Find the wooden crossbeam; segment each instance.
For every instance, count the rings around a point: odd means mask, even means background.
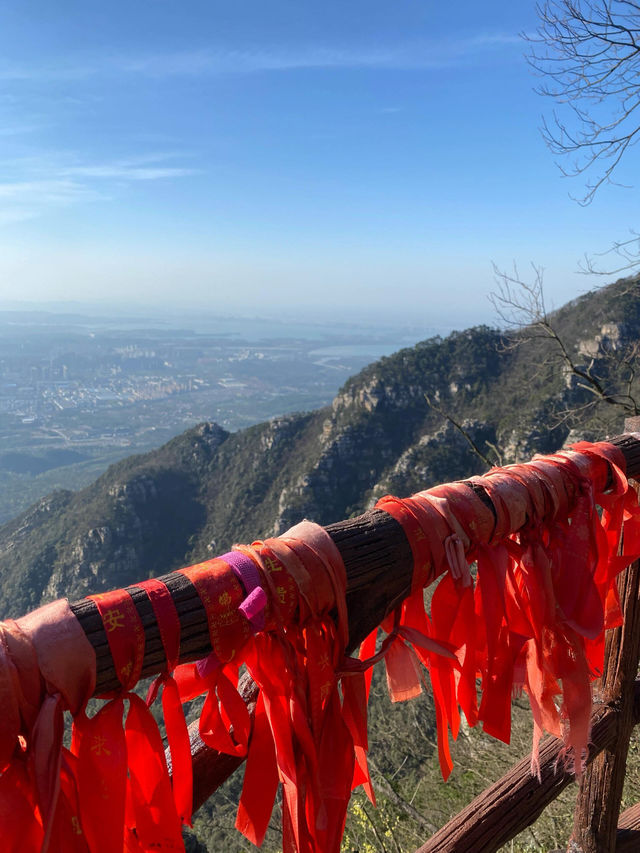
[[[625,810],[620,816],[617,831],[616,840],[615,853],[636,853],[640,848],[640,802]]]
[[[494,853],[534,822],[542,812],[575,778],[574,773],[564,768],[563,759],[564,742],[558,738],[547,737],[540,744],[540,780],[531,774],[531,754],[521,760],[495,783],[486,789],[424,844],[416,853]],[[592,716],[592,733],[587,762],[589,764],[606,749],[613,747],[619,735],[621,719],[620,711],[616,706],[598,706]],[[634,683],[633,724],[640,724],[640,680]],[[613,848],[601,848],[601,852]]]

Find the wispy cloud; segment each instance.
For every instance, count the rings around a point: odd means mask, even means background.
[[[218,48],[128,56],[112,56],[89,60],[79,59],[43,65],[0,64],[0,81],[13,82],[42,80],[57,81],[70,81],[115,74],[169,77],[226,74],[248,74],[262,72],[283,72],[308,69],[370,69],[424,70],[444,68],[476,60],[522,43],[518,35],[501,32],[483,32],[461,38],[374,45],[324,45]]]
[[[64,170],[63,174],[85,178],[108,179],[115,179],[129,181],[149,181],[189,176],[197,173],[195,169],[179,168],[161,168],[139,167],[116,165],[93,165],[74,167]]]
[[[29,125],[24,124],[20,125],[0,126],[0,137],[7,137],[20,136],[20,135],[32,133],[41,129],[41,125]]]
[[[0,64],[0,81],[10,83],[48,80],[52,82],[59,81],[82,80],[100,73],[101,65],[94,63],[77,63],[66,61],[45,64],[35,63],[31,64],[14,63],[6,61]],[[101,70],[105,70],[104,64]]]
[[[522,43],[519,36],[508,33],[479,33],[465,38],[430,41],[420,41],[372,46],[326,46],[312,45],[293,48],[215,49],[113,59],[113,66],[123,72],[156,76],[168,76],[218,74],[243,74],[274,71],[290,71],[308,69],[356,69],[361,68],[400,69],[438,69],[473,60],[485,55]]]
[[[38,209],[25,208],[4,209],[0,208],[0,227],[26,221],[37,218],[40,215]]]
[[[84,185],[68,180],[51,179],[47,180],[21,181],[0,183],[0,200],[8,199],[22,202],[27,201],[40,200],[50,204],[60,204],[65,205],[80,200],[92,199],[98,197],[94,191]]]
[[[35,218],[55,210],[81,204],[111,200],[128,185],[136,182],[174,179],[196,174],[195,169],[164,165],[174,154],[150,153],[128,159],[109,162],[77,163],[70,154],[20,158],[0,163],[0,226]],[[2,180],[2,173],[11,176],[11,180]],[[20,174],[20,181],[14,178]]]

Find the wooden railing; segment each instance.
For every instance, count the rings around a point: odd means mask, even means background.
[[[636,563],[620,576],[621,599],[624,603],[625,625],[608,636],[606,669],[595,689],[596,705],[592,721],[592,735],[587,768],[579,789],[571,851],[587,853],[620,850],[640,850],[640,803],[619,817],[622,782],[624,778],[629,740],[634,725],[640,722],[640,682],[636,681],[640,648],[640,607],[638,601],[640,570]],[[491,786],[420,848],[420,853],[492,853],[534,822],[541,812],[575,777],[559,761],[563,743],[550,737],[540,744],[540,779],[531,776],[529,757],[519,762],[503,778]],[[413,567],[411,548],[400,525],[388,514],[375,508],[358,517],[325,527],[340,552],[347,571],[347,600],[350,641],[348,651],[356,649],[362,641],[410,592]],[[181,621],[180,663],[199,659],[211,652],[207,616],[193,586],[178,572],[162,576],[174,599]],[[194,776],[194,808],[198,808],[242,762],[241,758],[220,754],[204,745],[197,734],[197,723],[190,728]],[[96,696],[119,687],[102,622],[94,602],[86,599],[71,605],[97,655]],[[142,676],[160,673],[166,665],[161,638],[146,592],[134,587],[129,590],[144,624],[146,643]],[[626,433],[611,440],[625,455],[628,477],[640,477],[640,418],[626,422]],[[241,683],[242,694],[251,711],[258,690],[247,676]],[[489,507],[490,503],[483,490],[468,484]]]

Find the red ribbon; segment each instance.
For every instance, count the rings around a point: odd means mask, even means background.
[[[172,772],[172,786],[176,811],[182,823],[191,826],[191,815],[193,804],[193,789],[190,739],[177,684],[172,674],[178,663],[180,650],[180,622],[178,613],[169,589],[163,582],[157,579],[151,579],[135,585],[145,590],[151,602],[159,629],[167,662],[167,670],[154,681],[149,690],[146,704],[151,705],[162,684],[162,705],[168,744],[171,756]]]
[[[144,632],[141,620],[132,598],[125,589],[92,596],[101,615],[117,675],[123,688],[91,719],[83,711],[75,718],[73,750],[78,760],[78,781],[83,824],[92,853],[120,850],[141,851],[183,849],[176,803],[180,804],[186,818],[190,817],[191,805],[184,800],[191,783],[173,793],[157,724],[145,703],[129,690],[139,681],[144,657]],[[176,613],[168,590],[158,582],[140,585],[146,588],[159,619],[160,631],[170,664],[177,659],[179,652],[179,628],[176,633]],[[174,751],[178,742],[184,755],[184,719],[179,723],[169,686],[168,712]],[[129,702],[123,730],[124,699]],[[176,699],[177,689],[174,684],[172,697]],[[99,777],[100,784],[89,781]]]
[[[386,496],[377,504],[401,522],[414,554],[414,594],[404,603],[396,632],[423,610],[421,590],[416,590],[415,579],[448,572],[435,591],[431,604],[432,624],[427,619],[419,630],[456,651],[456,662],[444,655],[425,653],[414,645],[414,651],[430,673],[436,704],[439,756],[445,779],[452,768],[446,729],[456,738],[462,709],[470,726],[481,720],[485,731],[508,742],[510,734],[510,707],[512,690],[524,685],[530,698],[534,719],[534,771],[537,763],[537,744],[543,728],[559,736],[566,728],[567,755],[579,775],[588,740],[591,701],[590,682],[602,669],[603,629],[620,623],[616,575],[640,553],[637,498],[625,480],[623,455],[613,445],[581,443],[569,451],[535,459],[530,463],[493,470],[483,477],[471,478],[475,487],[484,489],[494,509],[493,515],[464,482],[441,486],[403,501]],[[386,656],[391,697],[398,699],[419,692],[419,677],[406,653],[394,642]],[[619,556],[618,547],[623,517],[635,520]],[[478,562],[475,585],[463,563]],[[477,708],[476,675],[481,676],[482,700]],[[421,534],[416,537],[416,519],[420,522]],[[425,571],[425,555],[430,554],[430,564]],[[613,484],[605,491],[608,477]]]

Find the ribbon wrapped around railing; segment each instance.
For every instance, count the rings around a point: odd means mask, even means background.
[[[387,495],[376,504],[400,522],[415,561],[410,595],[380,626],[387,636],[379,643],[377,629],[361,644],[359,660],[347,656],[346,570],[336,545],[324,529],[306,520],[281,536],[234,549],[221,557],[180,570],[193,586],[206,612],[211,652],[205,659],[180,666],[180,622],[170,590],[158,579],[139,583],[154,610],[167,666],[150,687],[146,703],[132,691],[142,670],[146,639],[139,614],[128,589],[90,596],[99,611],[120,686],[92,716],[85,708],[95,686],[95,654],[67,602],[55,602],[16,622],[0,623],[0,831],[5,850],[104,853],[183,849],[180,824],[190,823],[192,802],[191,754],[181,703],[205,693],[199,724],[201,740],[216,750],[248,759],[236,825],[254,845],[264,841],[278,786],[282,785],[283,853],[339,853],[351,789],[360,783],[375,801],[367,764],[367,701],[373,664],[384,658],[392,700],[406,700],[420,692],[428,671],[435,699],[439,758],[445,778],[451,770],[448,730],[456,738],[463,712],[470,726],[480,721],[488,733],[509,741],[511,692],[522,687],[529,695],[534,719],[533,771],[542,729],[564,737],[568,760],[580,774],[589,734],[590,682],[603,668],[603,630],[621,622],[615,576],[640,553],[637,495],[628,485],[621,454],[613,445],[581,443],[570,450],[400,499]],[[237,690],[239,669],[244,665],[259,688],[253,720]],[[149,708],[160,690],[173,771],[170,779],[158,729]],[[75,718],[71,748],[63,748],[62,712],[69,709]],[[425,608],[424,587],[438,579],[429,610]],[[619,540],[623,521],[628,521],[622,548]]]
[[[132,690],[139,680],[144,655],[145,637],[141,620],[128,590],[118,590],[108,593],[92,596],[102,619],[117,675],[123,687],[91,718],[83,711],[75,717],[71,750],[78,759],[78,792],[83,827],[92,853],[105,853],[123,848],[128,851],[165,850],[181,850],[181,826],[176,807],[182,791],[173,792],[166,765],[163,743],[154,719],[147,705]],[[179,643],[179,619],[176,627],[174,613],[160,584],[146,584],[146,590],[155,611],[165,649],[173,656],[168,665],[175,664],[176,648]],[[171,694],[170,677],[166,674],[163,699]],[[169,742],[175,752],[176,733],[168,727]],[[173,723],[171,703],[165,701],[165,710],[169,709],[167,723]]]
[[[616,575],[640,554],[640,529],[637,496],[624,477],[624,457],[612,444],[583,442],[564,452],[536,458],[531,462],[492,470],[482,477],[438,487],[403,500],[385,496],[376,505],[393,515],[403,527],[414,554],[414,593],[402,605],[397,625],[416,628],[455,651],[454,657],[431,654],[416,643],[412,652],[398,637],[391,645],[386,658],[390,696],[396,702],[421,691],[421,676],[414,664],[416,656],[429,671],[436,707],[440,764],[445,779],[452,768],[447,729],[457,738],[462,710],[470,727],[480,721],[487,733],[509,743],[512,693],[523,687],[529,697],[534,719],[533,772],[538,772],[538,745],[543,729],[565,739],[567,761],[581,774],[588,742],[591,705],[590,683],[603,669],[604,629],[621,623]],[[431,582],[444,574],[432,596],[430,619],[425,612],[422,584]],[[619,543],[623,519],[627,522],[622,550]],[[484,492],[492,511],[478,493]],[[469,566],[475,564],[475,581]]]

